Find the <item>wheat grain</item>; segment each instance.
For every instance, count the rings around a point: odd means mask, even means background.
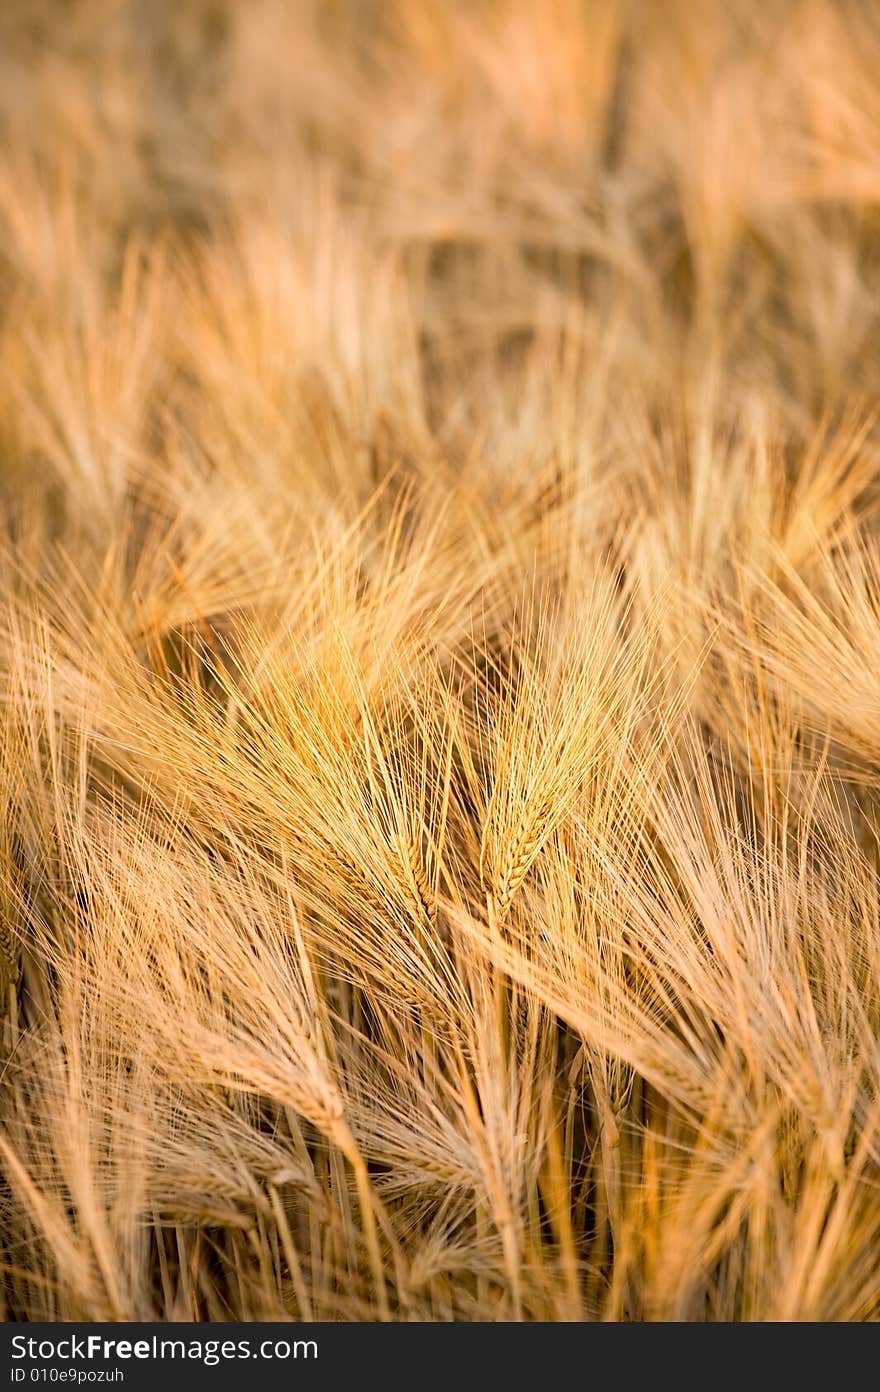
[[[880,1320],[880,926],[877,885],[880,778],[880,300],[876,288],[880,178],[880,30],[872,8],[850,0],[493,0],[395,0],[395,4],[4,0],[0,13],[0,1143],[0,1306],[11,1320]]]

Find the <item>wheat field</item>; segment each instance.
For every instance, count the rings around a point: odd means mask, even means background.
[[[0,1312],[6,1320],[861,1321],[880,1318],[880,10],[840,0],[3,0],[0,24]]]

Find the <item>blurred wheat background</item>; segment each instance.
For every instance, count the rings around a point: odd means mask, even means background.
[[[0,1309],[7,1319],[870,1320],[880,1315],[880,529],[880,11],[844,0],[3,0],[0,30]]]

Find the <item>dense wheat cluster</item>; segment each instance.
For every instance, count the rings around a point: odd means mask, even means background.
[[[812,0],[4,0],[0,14],[0,1305],[7,1319],[864,1320],[880,1316],[880,426],[880,16],[874,5]]]

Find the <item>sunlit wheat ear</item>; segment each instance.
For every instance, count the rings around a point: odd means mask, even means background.
[[[505,917],[529,870],[550,833],[554,809],[559,807],[551,794],[545,799],[532,805],[520,821],[511,837],[507,858],[500,862],[496,884],[497,888],[493,900],[495,910],[500,920]]]
[[[585,588],[582,602],[589,621],[543,605],[538,608],[534,630],[515,640],[511,654],[511,671],[502,678],[498,699],[486,707],[487,729],[477,736],[484,745],[491,784],[480,853],[481,874],[489,889],[493,913],[503,921],[543,847],[602,769],[612,768],[647,707],[644,686],[646,657],[651,639],[647,628],[627,631],[626,608],[608,577],[600,572]]]
[[[427,879],[420,846],[410,837],[402,836],[397,846],[390,849],[401,880],[407,885],[413,899],[417,914],[423,918],[427,928],[436,929],[437,919],[437,907],[436,900]]]
[[[0,4],[0,1237],[0,1318],[16,1321],[880,1320],[880,845],[880,297],[879,290],[880,35],[874,6],[831,0],[500,0],[361,4],[3,0]]]

